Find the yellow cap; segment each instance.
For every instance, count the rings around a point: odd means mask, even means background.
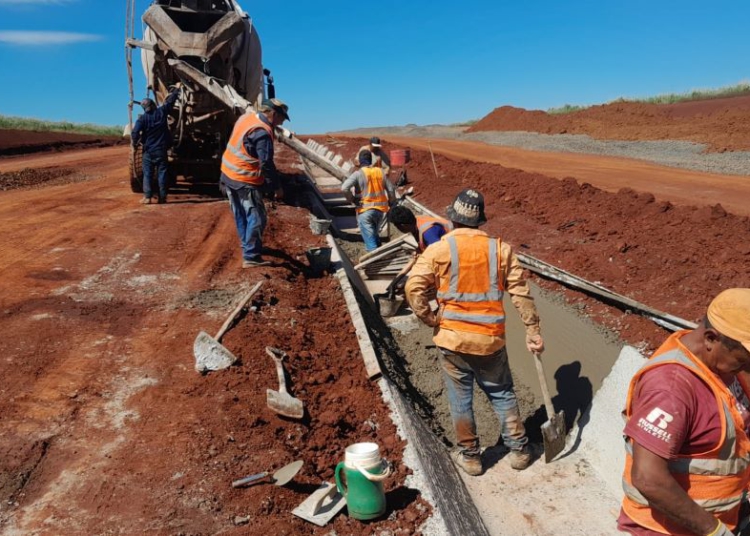
[[[750,288],[735,288],[723,291],[717,295],[708,307],[707,316],[710,323],[721,334],[739,342],[750,352]]]

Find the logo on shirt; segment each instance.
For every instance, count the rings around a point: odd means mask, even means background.
[[[656,407],[644,418],[639,419],[638,426],[651,435],[668,443],[671,439],[671,434],[666,431],[668,424],[675,419],[672,415],[657,407]]]
[[[659,428],[663,430],[666,430],[668,423],[672,422],[674,418],[673,416],[657,407],[649,413],[646,419],[649,423],[656,423]]]

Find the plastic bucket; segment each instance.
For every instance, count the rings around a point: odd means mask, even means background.
[[[338,491],[346,498],[348,511],[350,517],[361,520],[371,520],[382,516],[386,511],[386,500],[382,482],[391,474],[391,467],[380,455],[379,446],[374,443],[359,443],[346,447],[344,461],[338,464],[335,471],[335,478]]]
[[[330,227],[332,220],[318,218],[311,214],[310,217],[310,227],[314,235],[322,235],[327,233]]]
[[[311,271],[315,275],[320,275],[327,269],[328,269],[331,263],[331,247],[321,247],[319,248],[312,248],[307,250],[306,254]]]
[[[390,156],[391,166],[403,166],[410,161],[410,148],[400,150],[390,150]]]

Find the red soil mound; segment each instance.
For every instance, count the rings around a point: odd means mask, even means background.
[[[59,132],[20,130],[0,130],[0,157],[26,154],[47,151],[54,151],[111,146],[126,143],[125,137],[113,136],[89,135]]]
[[[728,98],[694,101],[665,105],[625,102],[594,106],[581,111],[564,114],[549,114],[539,110],[530,111],[509,106],[498,107],[470,128],[466,132],[495,131],[524,131],[548,134],[584,134],[599,139],[628,140],[683,140],[706,144],[710,151],[750,150],[750,95]]]

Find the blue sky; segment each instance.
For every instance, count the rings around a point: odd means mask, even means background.
[[[459,122],[484,116],[495,107],[508,104],[529,109],[546,109],[567,104],[598,104],[620,97],[640,97],[725,86],[750,80],[750,41],[747,37],[750,5],[747,0],[661,2],[657,0],[482,1],[444,2],[382,0],[378,2],[270,0],[263,2],[246,0],[241,3],[254,20],[263,44],[264,63],[274,73],[279,97],[289,103],[292,131],[310,133],[369,126]],[[124,124],[127,120],[127,83],[123,47],[125,0],[0,0],[0,114],[107,124]],[[137,0],[139,18],[151,1]]]

